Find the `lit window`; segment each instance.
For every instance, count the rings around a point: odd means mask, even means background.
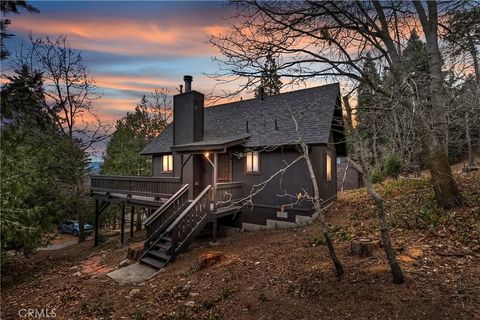
[[[173,170],[173,155],[169,154],[171,155],[163,155],[162,158],[162,172],[172,172]]]
[[[259,153],[258,151],[254,151],[252,152],[248,152],[246,155],[246,172],[249,173],[255,173],[259,172]]]
[[[326,181],[331,181],[332,179],[332,159],[331,155],[327,153],[326,156]]]

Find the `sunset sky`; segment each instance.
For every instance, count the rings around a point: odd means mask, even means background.
[[[8,30],[16,36],[7,40],[7,47],[13,52],[21,40],[26,38],[30,31],[36,36],[47,35],[53,37],[63,34],[67,35],[73,48],[81,50],[85,64],[96,81],[100,92],[104,95],[96,103],[99,113],[103,119],[112,122],[120,118],[128,111],[132,111],[143,94],[147,94],[156,88],[169,87],[173,93],[175,87],[182,83],[183,75],[189,74],[194,77],[193,88],[207,94],[212,92],[215,82],[204,75],[215,72],[218,67],[210,58],[219,54],[208,42],[209,35],[225,31],[229,25],[227,8],[224,2],[184,2],[80,1],[28,1],[40,10],[40,14],[28,13],[22,10],[22,14],[8,16],[13,21]]]

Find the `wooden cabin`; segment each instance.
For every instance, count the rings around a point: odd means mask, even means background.
[[[312,203],[306,200],[296,203],[298,193],[313,195],[313,186],[304,160],[298,161],[281,174],[274,175],[301,155],[297,149],[299,137],[309,146],[309,155],[313,164],[319,192],[325,206],[336,198],[337,184],[336,158],[346,154],[340,95],[340,88],[338,83],[208,107],[204,107],[204,94],[191,89],[192,76],[185,76],[185,92],[174,95],[173,120],[163,132],[145,147],[140,154],[152,157],[153,177],[125,177],[91,176],[92,194],[97,199],[97,217],[109,203],[121,203],[124,212],[126,206],[142,206],[155,210],[145,222],[147,237],[144,256],[141,261],[160,269],[178,254],[208,224],[212,225],[214,237],[219,225],[246,230],[295,226],[312,222],[316,217]],[[270,181],[248,201],[253,190],[266,180]]]

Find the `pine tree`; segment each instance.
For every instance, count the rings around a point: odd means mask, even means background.
[[[116,128],[107,147],[105,161],[103,168],[104,174],[131,175],[151,175],[151,161],[149,157],[142,156],[138,153],[148,144],[148,142],[159,134],[166,126],[167,118],[159,116],[153,112],[150,112],[153,105],[144,95],[141,100],[137,105],[134,112],[128,114],[124,117],[117,121]]]
[[[366,81],[359,84],[358,91],[358,104],[355,117],[358,131],[367,143],[372,154],[372,162],[375,168],[380,169],[381,163],[380,158],[381,158],[379,145],[380,143],[380,131],[379,124],[381,123],[379,118],[381,114],[378,110],[381,106],[381,96],[371,88],[367,81],[374,83],[375,85],[379,85],[381,81],[375,65],[370,55],[367,55],[367,58],[363,64],[362,71],[365,76]]]
[[[270,54],[268,54],[265,62],[263,70],[261,74],[261,79],[260,84],[255,91],[255,97],[260,97],[262,88],[263,88],[263,92],[264,96],[269,96],[279,94],[282,84],[280,77],[277,72],[278,68],[275,58]]]

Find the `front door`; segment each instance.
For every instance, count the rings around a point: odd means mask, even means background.
[[[219,153],[217,159],[218,159],[217,172],[217,181],[218,183],[225,182],[231,182],[232,178],[231,165],[232,161],[231,160],[231,155],[228,153]]]

